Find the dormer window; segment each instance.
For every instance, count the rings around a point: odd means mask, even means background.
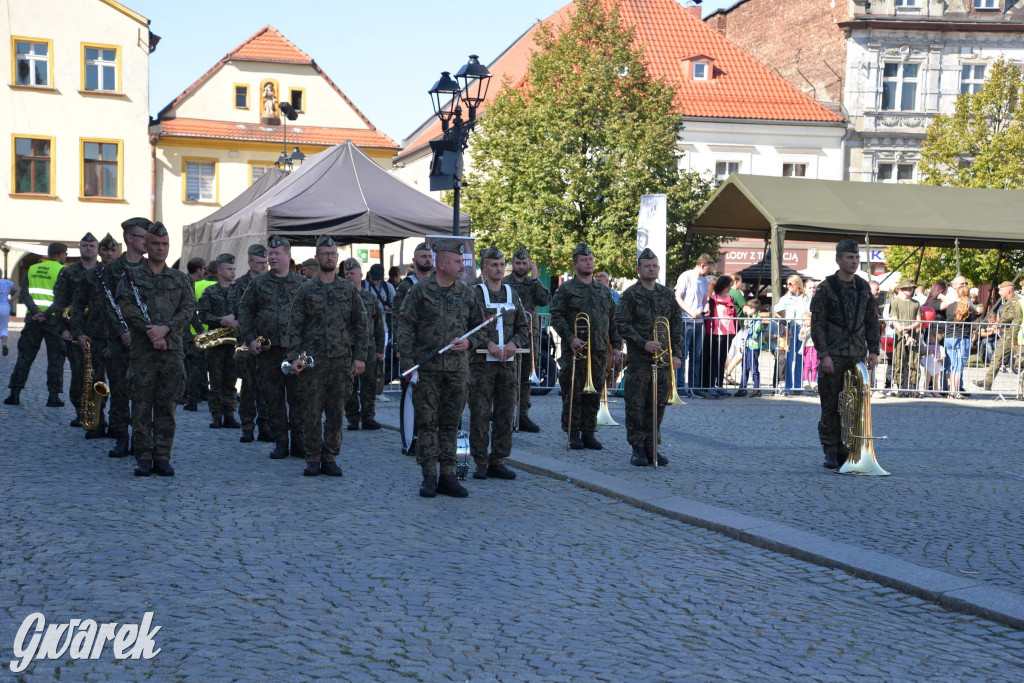
[[[704,54],[696,54],[682,60],[684,72],[688,74],[693,81],[707,81],[714,78],[714,59]]]
[[[710,66],[708,62],[704,61],[697,61],[692,63],[692,69],[693,67],[692,76],[693,80],[708,80],[709,78]]]

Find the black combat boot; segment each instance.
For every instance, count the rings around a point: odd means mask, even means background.
[[[596,438],[593,433],[583,433],[581,441],[584,448],[592,450],[602,450],[603,446]]]
[[[242,431],[242,435],[240,438],[240,443],[251,443],[255,441],[254,430],[252,429],[246,429]]]
[[[648,460],[643,445],[633,447],[630,462],[632,465],[640,467],[649,465]]]
[[[475,479],[479,479],[484,480],[488,478],[487,473],[488,469],[488,465],[485,463],[477,463],[476,468],[472,476]]]
[[[11,389],[8,397],[4,399],[4,404],[9,405],[20,405],[20,397],[21,389]]]
[[[541,431],[540,427],[531,420],[525,415],[520,415],[518,427],[519,432],[538,433]]]
[[[129,454],[129,436],[127,432],[116,434],[116,442],[114,448],[108,452],[108,456],[112,458],[118,458],[127,457]]]
[[[47,407],[64,407],[65,403],[61,401],[58,393],[50,392],[46,406]]]
[[[360,426],[359,425],[359,418],[348,419],[347,430],[354,431],[359,430]]]
[[[92,439],[105,438],[107,435],[106,430],[106,426],[101,422],[96,428],[85,433],[85,439]]]
[[[256,440],[262,442],[276,442],[272,434],[268,428],[259,428],[257,435]]]
[[[183,410],[191,412],[196,412],[198,409],[197,403],[194,401],[189,401],[184,405]]]
[[[217,429],[221,428],[223,424],[223,420],[222,416],[215,415],[211,415],[211,422],[208,427],[212,429]]]
[[[375,420],[376,419],[371,418],[369,419],[364,419],[362,422],[362,429],[367,430],[379,430],[384,426]]]
[[[469,493],[459,482],[455,474],[442,474],[436,488],[436,492],[453,497],[459,498],[468,497]]]
[[[581,450],[584,448],[584,444],[580,437],[579,432],[571,432],[569,439],[569,448],[572,450]]]
[[[236,429],[241,427],[241,425],[235,417],[233,413],[224,415],[222,425],[225,428],[234,428]]]
[[[80,414],[76,414],[75,418],[69,422],[69,426],[76,428],[81,428],[82,424]]]
[[[512,480],[516,479],[517,474],[502,463],[492,464],[488,466],[486,473],[489,478],[495,478],[505,480]]]
[[[825,456],[823,464],[824,467],[831,470],[835,470],[839,467],[837,454],[835,451],[825,450],[824,453]]]
[[[291,448],[290,453],[292,457],[305,459],[307,451],[302,442],[301,439],[292,434],[291,443]]]
[[[139,477],[147,477],[151,475],[153,464],[151,460],[145,459],[147,460],[139,460],[134,470],[134,476]]]
[[[653,457],[654,450],[651,445],[645,443],[644,450],[648,464],[653,465],[654,462]],[[659,452],[657,458],[657,463],[659,467],[665,466],[669,463],[668,459]]]
[[[343,470],[334,462],[325,462],[320,464],[320,473],[332,477],[343,477]]]
[[[288,445],[288,440],[278,441],[277,440],[275,448],[268,456],[272,459],[283,459],[288,457],[289,452]]]
[[[318,476],[321,472],[321,464],[317,461],[308,461],[303,471],[303,476]]]
[[[163,477],[174,477],[174,469],[167,460],[161,460],[159,461],[155,461],[152,466],[152,472]]]
[[[419,489],[419,496],[427,498],[432,498],[436,496],[438,484],[438,478],[434,475],[424,475],[423,481]]]

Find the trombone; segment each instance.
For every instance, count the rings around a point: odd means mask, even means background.
[[[535,359],[537,354],[534,347],[533,324],[533,318],[529,312],[524,310],[529,328],[529,344],[531,359],[531,373],[529,377],[529,384],[536,386],[541,385],[541,381],[536,371]]]
[[[587,381],[582,394],[594,394],[598,393],[593,383],[591,349],[591,324],[589,315],[584,312],[579,312],[574,319],[574,336],[582,340],[583,344],[580,348],[573,352],[570,388],[570,397],[567,421],[567,436],[566,449],[569,450],[572,433],[573,405],[575,389],[575,378],[577,362],[582,354],[586,352],[587,368]]]
[[[670,338],[670,324],[668,318],[664,316],[659,316],[654,319],[653,330],[653,339],[660,342],[662,338],[666,339],[661,349],[653,353],[651,366],[652,374],[652,442],[651,455],[653,467],[658,468],[659,416],[660,409],[658,395],[658,373],[661,368],[668,368],[672,371],[672,358]],[[670,388],[674,393],[675,387],[674,372],[670,372],[673,378]],[[671,400],[666,404],[672,404]]]

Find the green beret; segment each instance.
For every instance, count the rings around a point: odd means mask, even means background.
[[[658,257],[650,248],[645,248],[638,256],[638,261],[642,260],[655,259]]]
[[[342,270],[346,272],[350,270],[357,269],[361,269],[361,263],[355,258],[347,258],[342,264]]]
[[[528,250],[524,246],[520,246],[513,254],[513,259],[526,260],[530,260],[530,254]]]
[[[593,254],[592,250],[584,243],[580,243],[574,250],[572,254],[574,258],[578,256],[592,256]]]
[[[284,237],[276,235],[271,235],[268,240],[268,248],[275,248],[283,246],[290,248],[290,242]]]
[[[415,247],[414,251],[430,251],[430,247],[426,241],[420,243]]]
[[[152,223],[149,219],[141,217],[133,217],[122,222],[121,225],[122,229],[126,231],[131,228],[136,227],[140,227],[148,230]]]
[[[330,235],[324,234],[319,236],[315,244],[317,248],[324,246],[330,247],[331,246],[336,246],[336,244]]]
[[[165,237],[169,235],[165,227],[161,222],[157,221],[149,226],[147,232],[151,235],[159,237]]]
[[[108,232],[105,237],[100,241],[99,245],[104,248],[109,249],[116,248],[119,244],[115,238]]]
[[[504,254],[495,246],[491,246],[482,252],[480,256],[481,260],[486,259],[498,260],[504,258]]]
[[[267,257],[267,248],[260,244],[254,244],[249,246],[247,252],[248,256]]]
[[[235,265],[235,255],[228,253],[221,253],[216,259],[218,266],[222,264],[228,264]]]
[[[860,247],[856,240],[849,238],[845,238],[837,243],[836,248],[836,252],[837,254],[845,252],[848,253],[860,253]]]
[[[80,241],[83,242],[98,242],[91,232],[87,232]]]
[[[436,240],[433,244],[433,250],[438,253],[443,252],[448,252],[460,254],[465,254],[465,246],[463,241],[455,239],[447,238]]]

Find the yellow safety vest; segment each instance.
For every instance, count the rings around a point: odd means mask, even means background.
[[[38,263],[30,267],[27,274],[29,293],[30,298],[39,309],[45,312],[52,304],[54,300],[54,286],[63,265],[55,261],[47,260]]]
[[[194,282],[195,298],[196,302],[198,302],[204,290],[208,287],[216,283],[216,281],[204,279]],[[193,336],[197,334],[197,330],[193,327],[190,326],[191,332]]]

